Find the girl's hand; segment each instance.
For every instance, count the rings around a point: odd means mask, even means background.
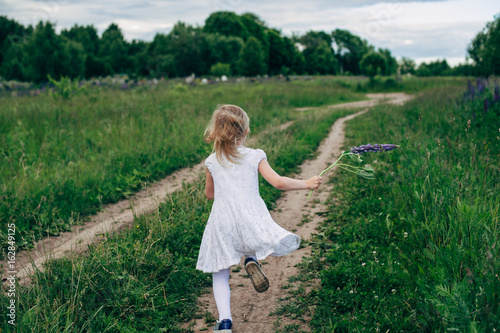
[[[306,182],[308,189],[313,190],[318,188],[322,182],[322,177],[318,176],[314,176],[312,177],[306,181]]]

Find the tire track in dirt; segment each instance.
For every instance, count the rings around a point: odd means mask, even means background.
[[[311,256],[311,248],[306,246],[285,257],[268,257],[264,261],[263,269],[270,282],[270,288],[264,293],[256,293],[243,267],[243,262],[238,266],[232,268],[230,280],[231,296],[231,306],[234,326],[233,333],[257,332],[267,333],[275,331],[274,325],[278,318],[270,315],[287,292],[281,288],[288,283],[288,278],[297,274],[298,270],[295,266],[302,261],[303,257]],[[306,199],[310,191],[290,191],[284,192],[282,197],[276,201],[276,209],[270,213],[274,220],[287,230],[292,230],[304,240],[309,240],[322,219],[317,213],[327,210],[324,204],[334,186],[327,181],[332,174],[331,172],[323,176],[325,180],[319,190],[316,190],[310,200]],[[346,122],[368,111],[370,107],[375,105],[383,99],[389,104],[403,104],[412,97],[402,92],[392,94],[376,94],[377,100],[349,103],[327,107],[331,109],[367,107],[363,110],[345,117],[340,118],[334,123],[328,136],[321,144],[318,149],[319,154],[315,159],[307,161],[300,166],[301,172],[295,178],[306,179],[319,173],[334,162],[334,158],[341,154],[345,136],[344,129]],[[211,313],[213,317],[218,318],[216,306],[211,289],[207,294],[202,295],[198,300],[200,308],[199,316],[203,316],[207,311]],[[189,328],[197,332],[211,331],[212,323],[206,323],[203,318],[185,323],[184,328]],[[281,325],[298,324],[303,331],[310,331],[306,323],[293,321],[286,318],[280,318]],[[308,217],[310,221],[302,224],[303,217]],[[307,111],[303,108],[297,111]],[[320,201],[317,205],[312,203]],[[306,108],[309,110],[317,108]]]
[[[101,212],[91,216],[90,221],[81,226],[74,226],[72,232],[63,232],[60,236],[44,238],[34,244],[34,250],[17,252],[16,261],[17,273],[16,278],[21,283],[28,283],[30,274],[37,268],[43,270],[43,265],[47,260],[61,258],[65,256],[86,251],[89,245],[99,241],[100,236],[106,233],[119,232],[131,226],[134,221],[134,217],[154,212],[160,204],[172,193],[181,188],[183,183],[194,182],[204,171],[204,161],[192,167],[179,170],[159,181],[150,184],[144,189],[136,193],[129,198],[113,204],[106,205]],[[370,107],[384,100],[389,103],[405,102],[410,96],[405,94],[396,93],[394,94],[368,94],[367,97],[371,100],[349,103],[339,104],[326,107],[327,109],[355,108]],[[287,122],[275,128],[268,129],[268,131],[275,130],[283,130],[294,122]],[[6,272],[7,260],[0,262],[2,271]],[[316,108],[300,108],[296,111],[306,111],[325,107],[314,107]],[[248,139],[250,145],[255,138]],[[258,135],[266,135],[265,130]],[[324,162],[321,167],[325,166]]]

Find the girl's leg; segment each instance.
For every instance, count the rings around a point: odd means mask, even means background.
[[[219,315],[219,320],[228,319],[232,320],[231,312],[230,307],[230,292],[229,281],[230,269],[229,268],[213,273],[213,286],[214,296],[216,303]]]

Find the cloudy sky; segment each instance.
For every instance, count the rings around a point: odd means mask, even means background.
[[[330,32],[335,29],[345,29],[367,40],[376,47],[387,48],[398,58],[404,56],[412,58],[419,62],[446,58],[452,66],[465,61],[467,46],[475,35],[500,12],[500,0],[418,0],[414,1],[338,0],[267,0],[76,0],[0,0],[0,13],[25,25],[48,20],[57,24],[57,31],[75,25],[94,25],[101,34],[111,22],[115,22],[120,26],[127,40],[138,39],[150,41],[156,33],[168,33],[177,20],[193,25],[203,25],[210,13],[219,10],[228,10],[241,14],[245,12],[255,13],[271,27],[279,29],[286,35],[294,33],[301,34],[309,30],[319,30]]]

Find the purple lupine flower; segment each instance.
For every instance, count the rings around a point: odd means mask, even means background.
[[[471,82],[472,81],[468,80],[468,85],[467,89],[464,93],[464,100],[473,99],[474,97],[475,91],[474,87]]]
[[[399,146],[392,144],[377,144],[373,145],[369,143],[369,144],[351,148],[351,152],[357,154],[361,154],[365,153],[370,152],[389,151]]]
[[[484,101],[484,103],[483,108],[485,112],[488,112],[490,107],[490,103],[488,98],[487,97]]]
[[[500,89],[498,85],[499,84],[495,82],[494,97],[494,103],[500,102]]]
[[[484,90],[484,84],[481,78],[477,78],[476,85],[478,94],[481,94]]]

